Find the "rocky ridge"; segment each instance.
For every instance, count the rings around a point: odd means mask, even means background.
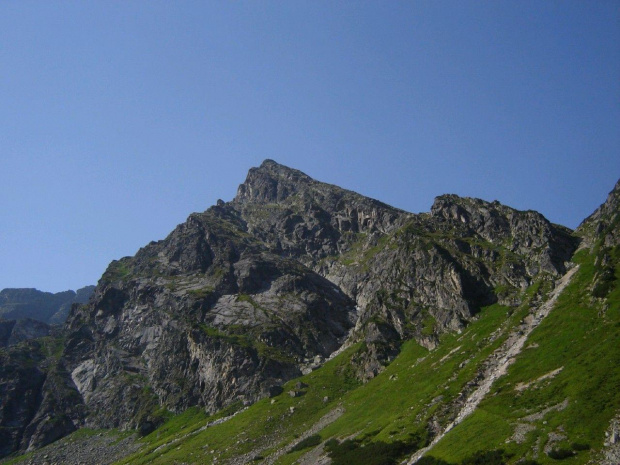
[[[615,268],[620,256],[620,181],[618,181],[604,203],[591,215],[582,222],[576,230],[576,234],[583,238],[583,248],[590,248],[598,255],[594,265],[596,270],[592,291],[593,296],[603,298],[608,295],[616,279]]]
[[[70,311],[72,303],[87,303],[90,296],[94,290],[95,286],[87,286],[76,291],[69,290],[64,292],[54,293],[40,291],[32,288],[7,288],[0,291],[0,317],[9,320],[16,320],[28,318],[40,321],[49,324],[63,324]]]

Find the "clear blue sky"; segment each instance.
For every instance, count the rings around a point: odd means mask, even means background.
[[[413,212],[429,211],[434,197],[447,192],[499,201],[516,208],[538,210],[552,221],[574,228],[603,201],[620,175],[620,1],[392,1],[388,2],[230,1],[16,1],[0,1],[0,287],[35,287],[47,291],[73,289],[96,282],[110,261],[133,253],[150,241],[163,238],[192,212],[205,210],[219,198],[231,200],[249,168],[268,158],[301,170],[317,179],[337,184]]]

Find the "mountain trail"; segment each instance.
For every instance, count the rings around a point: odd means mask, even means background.
[[[402,464],[413,465],[448,433],[452,429],[459,424],[474,411],[482,400],[489,392],[494,382],[506,373],[508,368],[515,360],[522,350],[526,341],[531,333],[552,310],[559,296],[570,282],[573,276],[579,267],[575,266],[566,273],[562,278],[557,281],[550,298],[537,308],[532,310],[533,318],[527,318],[519,327],[515,328],[505,342],[488,357],[484,364],[484,372],[477,388],[467,399],[454,421],[447,426],[443,431],[434,438],[430,445],[418,451]]]

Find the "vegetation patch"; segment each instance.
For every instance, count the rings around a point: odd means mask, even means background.
[[[620,385],[620,374],[616,362],[620,357],[620,292],[617,278],[603,299],[593,299],[590,291],[598,273],[596,264],[600,259],[600,252],[589,253],[585,249],[575,256],[580,268],[560,297],[553,310],[528,338],[527,346],[509,369],[506,375],[496,381],[490,393],[471,416],[448,433],[431,451],[434,456],[451,461],[460,460],[477,449],[504,447],[516,456],[545,463],[552,463],[556,460],[570,459],[571,463],[587,464],[590,459],[589,449],[601,448],[605,431],[611,419],[620,408],[620,393],[613,387]],[[567,438],[565,444],[545,455],[537,444],[559,428]],[[518,443],[505,441],[511,438],[516,423],[527,423],[534,428]],[[556,376],[547,378],[528,389],[518,391],[517,386],[541,378],[559,367],[564,367]],[[546,289],[546,283],[537,284],[527,293],[535,296]],[[614,276],[618,276],[618,260],[614,259]],[[538,457],[532,456],[538,449]]]
[[[214,288],[210,287],[204,287],[206,288],[196,289],[192,289],[188,291],[188,294],[192,297],[197,300],[200,300],[205,299],[211,296],[214,292]]]
[[[104,273],[102,278],[110,282],[119,281],[125,281],[130,275],[132,271],[128,263],[128,259],[121,259],[112,261]]]

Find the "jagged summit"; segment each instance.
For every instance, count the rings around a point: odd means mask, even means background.
[[[280,173],[293,172],[300,173],[305,176],[305,174],[298,170],[279,163],[272,159],[265,159],[257,169],[268,170],[274,172],[282,172]]]
[[[250,169],[244,183],[240,185],[233,203],[284,203],[288,202],[305,203],[313,203],[330,210],[338,210],[345,204],[355,203],[364,205],[371,208],[375,207],[394,212],[406,213],[384,203],[338,186],[318,181],[299,170],[280,164],[270,159],[266,159],[261,165]]]
[[[277,163],[273,160],[267,159],[257,168],[250,168],[245,182],[239,186],[236,198],[234,199],[238,202],[245,202],[252,201],[256,202],[275,203],[280,202],[311,184],[314,180],[300,171],[285,166]]]
[[[436,197],[430,212],[433,217],[461,223],[482,238],[493,243],[503,243],[512,251],[525,254],[532,250],[545,250],[549,256],[543,261],[553,263],[552,268],[559,270],[564,270],[562,263],[568,261],[574,247],[575,240],[570,237],[571,230],[563,226],[553,224],[541,214],[533,210],[521,211],[504,205],[497,201],[489,202],[478,198],[461,197],[451,194]],[[551,243],[551,247],[544,249]]]

